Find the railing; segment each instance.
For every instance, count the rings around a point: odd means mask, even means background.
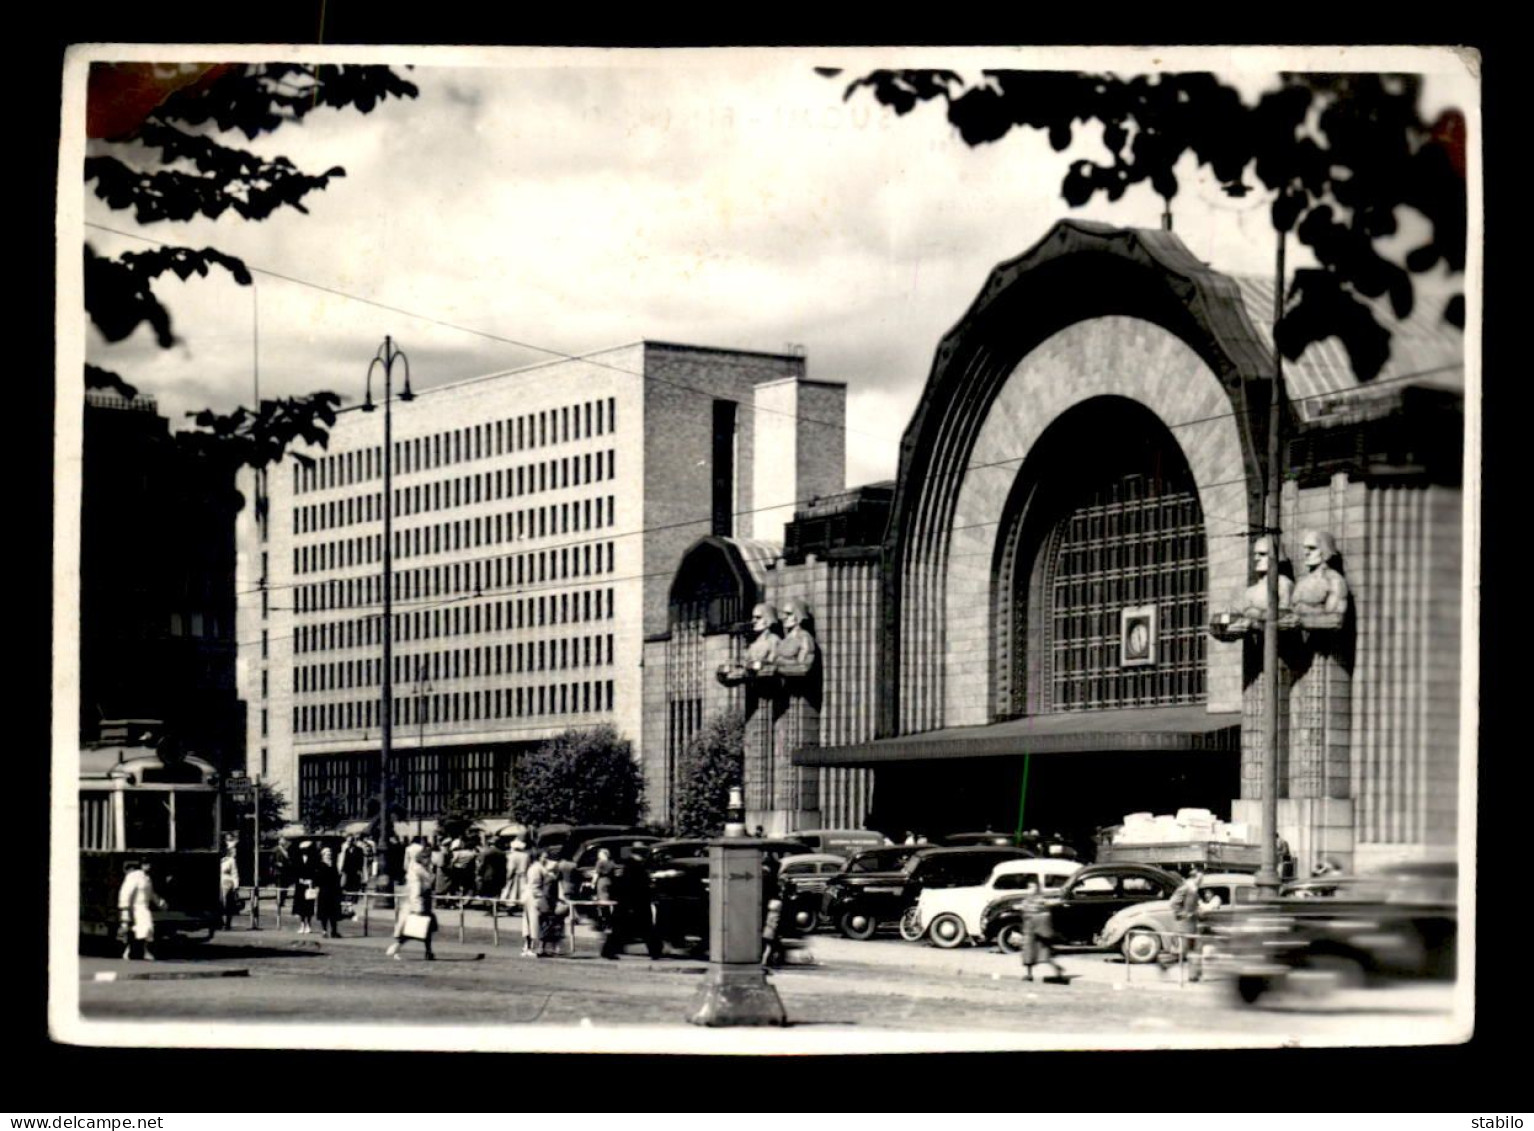
[[[433,894],[433,906],[450,912],[456,904],[458,915],[458,942],[466,942],[469,910],[478,910],[488,915],[493,946],[500,946],[501,918],[525,919],[521,901],[466,894],[449,895]],[[342,893],[343,910],[351,904],[351,920],[360,923],[363,937],[370,937],[374,915],[382,921],[384,933],[391,933],[397,920],[397,903],[404,898],[402,892],[360,890]],[[282,930],[285,906],[290,908],[294,898],[294,887],[238,888],[245,905],[239,917],[250,919],[249,930],[261,930],[261,909],[263,900],[274,907],[275,929]],[[617,905],[611,900],[583,899],[561,899],[572,909],[566,923],[567,953],[576,953],[576,929],[582,909],[611,909]]]
[[[1188,984],[1187,974],[1190,961],[1189,940],[1197,940],[1200,944],[1197,951],[1201,974],[1208,971],[1208,960],[1213,950],[1211,936],[1207,933],[1185,933],[1169,931],[1156,931],[1159,937],[1172,943],[1170,950],[1159,953],[1153,961],[1148,963],[1124,962],[1126,983],[1133,981],[1133,972],[1137,966],[1155,966],[1159,972],[1164,974],[1167,964],[1162,955],[1169,953],[1178,970],[1178,983],[1180,987]]]

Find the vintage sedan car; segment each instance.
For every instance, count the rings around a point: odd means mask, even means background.
[[[917,898],[924,889],[971,886],[981,883],[1001,861],[1030,858],[1025,849],[1000,846],[937,848],[931,846],[917,849],[898,873],[855,872],[850,868],[828,880],[824,909],[826,916],[845,937],[858,940],[871,939],[883,923],[900,923],[904,937],[914,938],[914,915]]]
[[[1130,905],[1112,915],[1093,941],[1098,949],[1120,948],[1126,962],[1138,964],[1155,962],[1164,953],[1175,953],[1178,926],[1172,913],[1170,899],[1159,899]],[[1205,873],[1200,880],[1201,904],[1215,903],[1219,909],[1252,902],[1259,895],[1254,876],[1246,873]]]
[[[1063,886],[1072,874],[1082,868],[1078,862],[1056,859],[1025,859],[1004,861],[996,865],[985,883],[971,887],[929,888],[923,890],[917,899],[915,928],[922,935],[941,948],[954,948],[980,937],[980,917],[986,907],[999,896],[1036,887],[1046,890]]]
[[[614,862],[620,869],[631,857],[636,846],[651,848],[660,839],[652,835],[602,836],[589,839],[580,846],[573,858],[574,867],[578,877],[578,889],[588,898],[594,890],[594,873],[600,850],[606,849]]]
[[[782,901],[784,918],[800,933],[807,933],[825,924],[821,914],[824,893],[830,876],[840,873],[848,863],[846,857],[823,852],[783,856],[778,870],[779,897]]]
[[[1046,893],[1058,942],[1063,945],[1092,947],[1100,930],[1112,915],[1133,904],[1168,899],[1181,882],[1179,876],[1147,864],[1096,864],[1079,869],[1062,888]],[[986,941],[995,941],[1004,952],[1018,953],[1022,946],[1022,892],[996,899],[982,912],[979,935]]]
[[[1232,975],[1241,1000],[1253,1003],[1269,991],[1299,980],[1328,989],[1358,988],[1398,979],[1453,979],[1457,971],[1457,864],[1451,861],[1400,863],[1366,875],[1325,877],[1330,894],[1316,894],[1319,885],[1309,880],[1284,888],[1278,897],[1238,907],[1213,929],[1221,954],[1219,969]]]

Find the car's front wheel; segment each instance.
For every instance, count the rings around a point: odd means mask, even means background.
[[[916,907],[906,909],[899,922],[899,932],[902,939],[913,942],[921,939],[924,933],[921,927],[919,913]]]
[[[1271,984],[1269,978],[1259,975],[1239,975],[1235,983],[1237,993],[1240,999],[1247,1004],[1253,1004],[1270,988]]]
[[[1021,954],[1024,946],[1024,933],[1020,923],[1010,923],[1001,927],[996,936],[996,941],[999,948],[1003,953],[1014,955]]]
[[[844,910],[838,917],[837,926],[840,932],[847,938],[859,941],[866,941],[873,937],[877,929],[877,920],[866,911],[859,909]]]
[[[1161,953],[1162,948],[1159,933],[1148,928],[1133,928],[1125,935],[1121,942],[1121,951],[1127,964],[1145,964],[1155,962]]]
[[[967,931],[961,918],[954,913],[943,913],[934,918],[927,931],[928,936],[935,945],[944,949],[953,949],[963,944],[967,938]]]

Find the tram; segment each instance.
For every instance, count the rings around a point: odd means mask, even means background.
[[[221,922],[219,874],[221,852],[219,786],[216,768],[202,759],[177,753],[168,743],[159,746],[123,744],[90,746],[81,751],[78,796],[80,847],[80,924],[82,936],[115,936],[119,928],[118,891],[130,866],[149,861],[154,888],[167,906],[155,911],[156,939],[199,934],[210,940]]]

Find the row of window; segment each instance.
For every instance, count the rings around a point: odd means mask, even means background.
[[[394,698],[393,705],[393,725],[440,723],[612,712],[614,701],[614,680],[603,680],[511,687]],[[375,698],[337,703],[296,705],[292,713],[294,733],[313,733],[342,730],[370,729],[380,725],[379,701]]]
[[[616,399],[611,397],[486,423],[393,442],[393,472],[402,474],[607,434],[616,430]],[[319,457],[308,467],[294,466],[293,490],[298,493],[350,485],[382,477],[381,445]]]
[[[394,683],[437,681],[484,676],[608,666],[614,663],[614,634],[595,634],[543,640],[506,643],[476,648],[456,649],[393,657]],[[292,668],[294,692],[304,693],[380,686],[383,662],[375,657],[318,664],[299,665]],[[263,668],[263,697],[266,673]]]
[[[394,517],[432,512],[616,479],[616,450],[609,449],[465,476],[394,488]],[[381,493],[376,491],[294,508],[291,520],[295,535],[383,520]]]
[[[527,597],[477,601],[470,605],[394,613],[394,642],[402,642],[614,619],[614,588],[585,589]],[[296,654],[372,646],[382,643],[382,618],[374,616],[297,626],[293,646]]]
[[[449,565],[394,571],[393,600],[414,600],[515,586],[610,575],[615,569],[615,551],[613,542],[594,543]],[[373,607],[382,602],[382,581],[378,576],[370,575],[295,586],[293,612],[313,613],[346,608]],[[461,569],[465,573],[461,582],[456,575]],[[450,572],[453,576],[450,588],[447,584]]]
[[[615,495],[606,495],[558,504],[478,516],[453,522],[422,525],[393,531],[393,557],[403,558],[611,528],[615,523]],[[293,549],[293,568],[295,575],[372,564],[382,559],[382,534],[374,534],[298,547]]]

